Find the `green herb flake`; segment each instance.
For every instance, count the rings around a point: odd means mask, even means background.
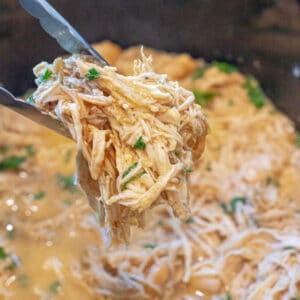
[[[133,176],[130,178],[125,182],[121,185],[121,191],[124,191],[127,187],[128,184],[133,181],[137,179],[146,173],[147,172],[143,171],[139,173],[134,176]]]
[[[142,135],[136,142],[134,146],[134,150],[135,149],[145,150],[146,146],[146,145],[143,140],[143,139]]]
[[[70,149],[66,151],[64,157],[64,161],[66,164],[70,163],[72,156],[72,150]]]
[[[296,249],[292,246],[287,246],[282,249],[286,250],[292,250]]]
[[[44,82],[51,78],[53,74],[52,71],[51,72],[48,68],[40,79],[41,82]]]
[[[265,104],[266,100],[266,97],[263,91],[259,85],[256,79],[252,76],[247,76],[246,79],[246,83],[245,81],[244,87],[247,89],[250,100],[255,106],[258,109],[262,108]]]
[[[291,300],[300,300],[300,297],[292,297]]]
[[[142,246],[145,248],[148,249],[154,249],[158,246],[155,244],[149,243]]]
[[[11,170],[16,170],[20,168],[22,164],[26,161],[27,157],[23,156],[12,156],[10,157],[5,159],[1,161],[0,162],[0,171]]]
[[[129,167],[129,168],[124,171],[122,175],[122,179],[124,178],[133,170],[138,166],[138,162],[135,162],[134,164]]]
[[[192,171],[192,168],[183,167],[183,171],[187,173],[192,173],[193,169]]]
[[[36,152],[33,146],[34,145],[27,145],[26,148],[26,152],[29,157],[34,156]]]
[[[9,255],[5,252],[4,248],[0,246],[0,260],[2,260],[6,259]]]
[[[234,214],[236,211],[236,207],[238,203],[246,204],[246,199],[243,197],[236,197],[232,199],[231,199],[230,203],[230,207],[225,203],[221,203],[220,205],[222,209],[223,209],[225,213],[230,214]]]
[[[195,73],[194,73],[192,78],[194,79],[192,80],[195,80],[203,77],[204,75],[204,74],[209,67],[209,65],[205,65],[205,66],[200,67],[196,69]]]
[[[29,276],[25,274],[22,274],[18,276],[17,279],[18,283],[23,287],[27,287],[29,283]]]
[[[272,185],[278,188],[279,186],[280,188],[280,182],[276,180],[275,180],[271,177],[267,177],[266,180],[266,184],[267,186]]]
[[[246,204],[244,203],[246,203],[246,199],[243,197],[236,197],[232,199],[231,198],[230,205],[231,209],[231,213],[233,213],[233,215],[236,211],[236,207],[238,203]]]
[[[186,225],[187,224],[190,224],[194,223],[194,219],[191,217],[189,217],[189,218],[185,220]]]
[[[233,299],[230,293],[228,292],[227,292],[224,299],[227,300],[233,300]]]
[[[77,186],[75,184],[74,180],[74,176],[72,175],[66,176],[68,175],[57,174],[57,181],[59,186],[64,189],[69,191],[70,192],[74,192],[78,190]]]
[[[213,99],[213,98],[218,94],[210,92],[205,92],[197,90],[193,90],[193,91],[195,98],[195,102],[200,105],[203,106],[207,106]]]
[[[91,68],[86,75],[86,78],[90,79],[88,80],[93,80],[99,78],[101,74],[99,74],[101,73],[94,68]]]
[[[213,63],[210,65],[215,67],[220,71],[224,73],[229,74],[236,72],[237,72],[237,68],[234,66],[228,63],[224,62],[213,61],[215,62],[211,62]]]
[[[11,229],[13,230],[6,230],[6,238],[9,240],[14,240],[15,239],[15,235],[16,233],[14,228]]]
[[[6,146],[0,146],[0,153],[4,155],[5,155],[9,152],[9,148]]]
[[[230,210],[228,208],[226,203],[221,203],[220,206],[226,214],[231,214]]]
[[[32,95],[27,98],[27,102],[31,104],[34,104],[35,102],[33,95]]]
[[[43,199],[46,195],[47,194],[43,191],[41,191],[37,192],[35,195],[34,193],[33,199],[37,201],[39,201]]]
[[[297,135],[295,139],[295,143],[298,148],[300,148],[300,135]]]
[[[51,296],[57,295],[58,294],[61,287],[61,283],[59,281],[55,281],[49,286],[48,291]]]

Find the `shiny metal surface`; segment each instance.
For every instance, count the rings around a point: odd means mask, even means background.
[[[42,125],[66,137],[71,138],[69,131],[63,126],[61,122],[50,117],[50,116],[43,113],[34,106],[29,103],[22,100],[14,97],[9,91],[4,88],[0,87],[0,104],[5,106],[26,117],[33,121]]]
[[[108,65],[107,61],[75,30],[65,18],[61,15],[45,0],[19,0],[20,3],[25,10],[33,16],[39,20],[42,27],[51,37],[55,38],[61,47],[69,53],[74,54],[84,52],[89,53],[103,65]]]

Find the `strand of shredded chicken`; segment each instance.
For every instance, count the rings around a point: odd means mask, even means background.
[[[38,89],[33,96],[35,104],[45,112],[62,121],[69,129],[78,146],[78,170],[79,182],[86,193],[92,205],[98,210],[101,222],[105,224],[106,235],[109,243],[111,236],[114,241],[123,240],[128,241],[131,225],[143,226],[143,214],[146,209],[161,202],[166,202],[173,208],[175,215],[183,219],[189,216],[188,174],[192,171],[194,162],[198,161],[203,151],[207,125],[199,106],[195,104],[193,93],[179,86],[177,82],[168,81],[167,75],[160,75],[153,72],[151,66],[151,57],[142,56],[142,60],[135,60],[134,76],[125,76],[118,74],[115,67],[102,67],[92,62],[86,57],[75,55],[65,59],[61,58],[56,59],[53,64],[42,63],[35,67],[34,72],[37,78]],[[96,78],[87,78],[90,71],[97,74]],[[48,72],[48,78],[40,80]]]

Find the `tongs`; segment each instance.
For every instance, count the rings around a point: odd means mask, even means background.
[[[109,65],[107,61],[80,35],[68,21],[64,18],[45,0],[19,0],[20,3],[25,10],[40,21],[42,28],[51,36],[56,39],[58,43],[63,49],[72,54],[82,53],[91,55],[103,66]],[[32,104],[23,100],[17,98],[11,93],[3,87],[0,87],[0,104],[1,104],[32,120],[57,132],[67,137],[70,137],[70,133],[62,124],[59,120],[56,120],[41,111]]]

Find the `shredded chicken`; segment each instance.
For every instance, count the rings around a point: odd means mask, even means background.
[[[108,242],[122,240],[129,241],[130,226],[135,225],[142,227],[144,210],[166,201],[173,209],[175,214],[182,219],[187,218],[189,214],[188,175],[203,152],[207,126],[206,120],[195,100],[193,93],[179,86],[177,82],[168,81],[167,75],[154,74],[151,65],[151,57],[146,57],[142,52],[142,59],[134,62],[134,76],[123,76],[113,67],[101,67],[87,57],[75,55],[65,59],[61,58],[56,59],[53,64],[42,63],[35,67],[34,71],[38,88],[33,96],[35,104],[46,113],[62,121],[69,129],[78,146],[78,180],[85,191],[92,205],[99,213],[101,222],[105,227]]]

